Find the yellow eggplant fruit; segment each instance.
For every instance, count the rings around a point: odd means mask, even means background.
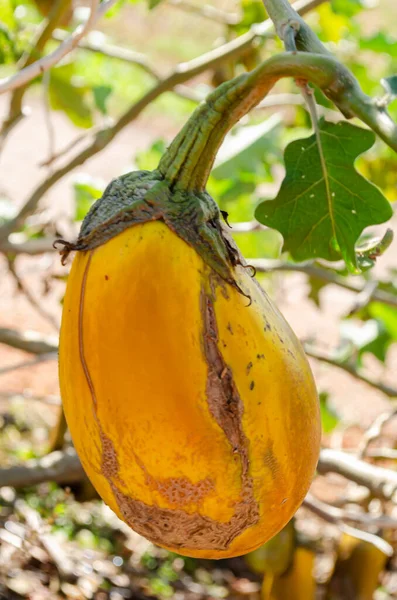
[[[217,148],[229,126],[250,106],[246,96],[252,93],[252,81],[240,77],[214,91],[207,103],[200,107],[174,141],[154,172],[133,172],[114,180],[88,213],[76,244],[64,242],[63,259],[71,250],[77,250],[68,281],[64,304],[60,343],[60,384],[65,414],[78,455],[97,492],[116,514],[137,532],[161,546],[192,557],[223,558],[244,554],[264,544],[290,520],[308,491],[318,459],[320,439],[320,418],[316,389],[306,357],[292,330],[250,273],[221,220],[220,210],[204,188]],[[260,98],[256,92],[251,105]]]

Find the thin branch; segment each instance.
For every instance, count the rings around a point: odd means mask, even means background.
[[[88,32],[94,25],[117,0],[108,0],[102,3],[98,0],[91,0],[91,9],[89,17],[85,24],[79,25],[71,35],[51,53],[46,56],[27,66],[14,75],[0,81],[0,94],[10,91],[25,85],[55,65],[75,48],[79,42]]]
[[[0,391],[0,398],[5,399],[9,401],[16,399],[21,399],[28,402],[37,402],[54,406],[61,406],[61,400],[59,396],[52,395],[44,396],[37,396],[28,394],[24,392],[19,393],[14,391],[11,392],[7,391]]]
[[[359,293],[363,291],[366,286],[348,279],[338,274],[331,270],[325,269],[317,266],[312,263],[292,263],[280,260],[264,259],[248,259],[248,262],[254,266],[258,272],[284,271],[291,272],[298,272],[303,273],[310,277],[318,279],[338,286],[353,292]],[[397,296],[381,290],[377,289],[372,292],[372,299],[397,308]]]
[[[318,499],[313,494],[308,493],[302,505],[310,510],[314,513],[328,522],[338,524],[345,522],[350,522],[372,527],[383,528],[397,529],[397,520],[386,515],[378,516],[377,517],[370,514],[356,511],[354,512],[340,509],[326,503]]]
[[[309,493],[303,502],[303,506],[327,522],[337,525],[339,529],[345,533],[372,544],[388,556],[392,556],[394,552],[393,547],[380,536],[356,528],[346,524],[346,521],[354,522],[360,524],[371,527],[397,529],[397,521],[387,516],[374,517],[365,512],[365,514],[356,512],[352,513],[333,507],[319,500]]]
[[[162,94],[173,89],[178,85],[187,81],[209,69],[213,68],[227,61],[241,56],[252,48],[260,40],[265,39],[273,29],[273,24],[269,18],[264,23],[253,25],[248,32],[229,42],[199,57],[188,62],[179,64],[167,77],[161,80],[139,100],[126,111],[112,127],[107,127],[98,132],[93,142],[75,156],[64,166],[56,170],[39,185],[32,193],[15,218],[4,225],[0,229],[0,241],[7,238],[9,234],[19,228],[27,217],[34,212],[39,202],[45,193],[67,174],[104,149],[125,127],[139,116],[144,109]],[[327,0],[298,0],[294,5],[297,11],[303,14]]]
[[[55,330],[59,331],[59,324],[52,314],[48,313],[42,306],[40,302],[38,302],[32,294],[29,289],[19,276],[16,270],[15,263],[14,259],[8,259],[8,266],[9,272],[12,276],[16,282],[17,288],[26,298],[31,305],[41,317],[47,321]]]
[[[0,469],[0,486],[8,486],[18,488],[31,486],[50,481],[60,484],[67,484],[76,483],[82,480],[85,476],[85,474],[78,457],[74,449],[70,448],[63,451],[57,451],[38,459],[29,460],[24,464]]]
[[[122,61],[140,68],[156,81],[160,81],[162,77],[161,73],[155,66],[151,64],[146,55],[135,51],[131,49],[101,42],[100,43],[89,39],[84,39],[79,42],[78,47],[81,49],[97,53],[110,58]],[[188,86],[182,85],[177,85],[172,91],[181,97],[196,102],[200,102],[204,99],[203,95],[196,92]],[[60,29],[56,29],[53,34],[53,38],[58,41],[62,41],[66,39],[66,33]]]
[[[364,434],[360,442],[357,453],[358,458],[365,458],[370,444],[381,436],[383,428],[390,420],[397,416],[397,407],[390,411],[380,414],[374,421]]]
[[[26,331],[22,332],[17,330],[6,328],[0,328],[0,342],[9,346],[32,354],[41,355],[46,355],[50,353],[56,353],[58,350],[58,341],[56,336],[44,336],[43,334],[32,331]]]
[[[231,223],[230,226],[232,234],[239,233],[245,233],[259,231],[268,229],[268,227],[262,225],[257,221],[249,221],[247,222]]]
[[[63,22],[64,18],[71,10],[71,0],[58,0],[53,3],[53,7],[49,15],[47,22],[44,27],[39,33],[38,37],[32,43],[30,52],[24,56],[19,67],[21,69],[27,68],[36,61],[43,51],[55,28]],[[25,114],[22,105],[25,92],[28,86],[28,82],[27,84],[14,89],[10,99],[8,116],[3,124],[0,135],[0,140],[1,148],[7,136],[22,118]]]
[[[397,460],[397,450],[390,448],[372,448],[374,449],[369,448],[366,452],[366,457],[376,460]]]
[[[81,481],[85,476],[82,466],[74,449],[69,448],[61,451],[54,452],[42,458],[28,461],[24,465],[0,468],[0,486],[8,486],[19,488],[34,485],[48,481],[65,484]],[[336,473],[367,488],[377,498],[396,501],[397,483],[397,472],[387,469],[371,465],[344,452],[327,449],[322,449],[318,465],[318,472],[322,475],[330,473]],[[391,521],[387,521],[388,525],[384,521],[384,526],[391,526]],[[358,522],[354,516],[351,520]]]
[[[67,144],[59,151],[50,155],[50,156],[39,164],[40,167],[48,167],[61,158],[67,154],[78,145],[89,138],[91,138],[104,128],[102,124],[91,127],[88,131],[83,132],[77,136]]]
[[[375,389],[381,392],[390,398],[397,398],[397,388],[385,384],[380,380],[374,378],[364,373],[353,364],[349,362],[345,362],[339,359],[335,356],[305,344],[304,348],[307,355],[317,360],[338,368],[348,373],[357,379],[365,383]]]
[[[201,5],[191,3],[185,0],[168,0],[168,4],[189,12],[218,23],[225,25],[235,25],[239,23],[241,19],[241,16],[223,11],[213,6],[207,4]]]
[[[19,362],[15,364],[8,366],[0,368],[0,376],[4,375],[17,370],[29,367],[36,366],[37,364],[51,360],[56,360],[59,355],[52,353],[47,354],[41,354],[37,356],[31,360]]]
[[[369,489],[373,496],[386,500],[396,501],[397,483],[397,472],[392,470],[372,465],[360,460],[353,456],[349,455],[345,452],[327,449],[322,449],[317,469],[320,474],[324,475],[328,473],[336,473],[352,481]]]
[[[3,240],[0,244],[0,252],[7,254],[17,255],[19,254],[38,255],[49,252],[53,252],[55,250],[53,244],[56,238],[47,238],[29,239],[25,241],[16,242],[9,240]]]
[[[51,114],[51,109],[49,95],[49,90],[51,74],[50,70],[49,70],[43,74],[43,99],[44,117],[45,125],[47,130],[48,148],[48,156],[53,156],[55,152],[55,129],[52,121]]]
[[[349,316],[351,316],[358,312],[367,306],[374,298],[374,293],[375,293],[380,282],[372,280],[368,280],[365,284],[361,292],[359,292],[355,299],[354,304],[349,312]]]

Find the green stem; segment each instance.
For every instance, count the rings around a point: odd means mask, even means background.
[[[290,76],[311,81],[323,89],[330,96],[338,94],[342,66],[330,56],[295,52],[286,52],[272,57],[252,71],[223,84],[208,96],[207,100],[197,108],[185,126],[172,143],[169,149],[160,162],[159,171],[176,189],[200,191],[204,190],[218,150],[227,132],[247,113],[266,96],[275,83],[281,78]]]
[[[298,50],[310,52],[330,56],[330,53],[320,41],[316,35],[294,9],[287,0],[262,0],[270,19],[274,22],[278,36],[284,41],[285,35],[285,27],[293,24],[296,31],[295,41]]]

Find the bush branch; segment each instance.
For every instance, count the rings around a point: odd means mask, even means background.
[[[32,193],[15,218],[4,225],[0,228],[0,242],[7,238],[9,234],[19,228],[27,217],[34,212],[43,195],[67,174],[101,151],[130,123],[136,119],[147,106],[164,93],[210,69],[216,67],[225,62],[243,55],[273,30],[273,22],[269,19],[261,24],[254,24],[249,31],[235,39],[199,57],[188,62],[179,64],[168,76],[162,79],[139,100],[126,111],[113,126],[105,128],[98,132],[92,142],[84,149],[77,154],[65,165],[57,169],[40,184]],[[298,0],[294,5],[297,11],[303,14],[327,0]]]
[[[258,272],[269,272],[273,271],[294,272],[303,273],[310,277],[333,284],[353,292],[360,293],[364,290],[365,284],[350,280],[343,276],[339,275],[333,271],[315,265],[311,263],[293,263],[280,260],[266,259],[248,259],[249,264],[253,265]],[[372,300],[384,303],[397,308],[397,296],[376,288],[372,294]]]
[[[380,380],[376,379],[364,373],[353,364],[347,361],[343,361],[339,359],[331,354],[324,352],[309,345],[305,344],[304,348],[307,355],[317,360],[338,368],[348,373],[357,379],[365,383],[375,389],[381,392],[390,398],[397,398],[397,388],[385,384]]]
[[[94,25],[97,20],[114,4],[116,0],[108,0],[102,3],[98,0],[91,0],[91,9],[89,17],[84,25],[79,25],[71,35],[51,53],[44,57],[28,65],[14,75],[0,81],[0,94],[10,91],[25,85],[48,70],[55,65],[75,48],[79,42],[88,32]]]
[[[336,473],[352,481],[369,489],[373,496],[386,500],[391,500],[396,501],[397,481],[397,472],[385,468],[372,465],[340,451],[328,449],[322,449],[318,465],[318,472],[322,475],[329,473]]]
[[[21,332],[17,330],[5,328],[0,328],[0,342],[16,349],[24,351],[33,354],[39,355],[52,353],[56,353],[58,351],[57,336],[45,336],[33,331],[29,331]]]

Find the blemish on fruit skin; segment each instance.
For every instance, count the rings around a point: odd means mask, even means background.
[[[250,361],[247,365],[246,370],[246,371],[247,376],[250,372],[253,366],[253,363]]]
[[[233,332],[232,326],[230,322],[229,321],[227,327],[228,331],[232,334],[231,335],[235,334]]]
[[[265,355],[263,354],[257,354],[257,358],[258,360],[263,359],[265,359]]]
[[[254,389],[255,383],[254,381],[251,381],[250,386],[249,386],[251,391]]]
[[[271,473],[273,479],[277,478],[280,467],[277,459],[273,449],[273,442],[269,442],[264,455],[264,463],[269,469]]]
[[[288,500],[288,498],[284,498],[281,503],[281,505],[284,505]]]
[[[109,276],[105,274],[105,280],[108,281],[109,280]]]

